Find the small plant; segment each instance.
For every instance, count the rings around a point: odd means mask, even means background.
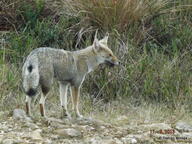
[[[25,26],[30,28],[34,28],[44,8],[44,1],[42,0],[34,0],[36,1],[28,2],[23,2],[23,6],[22,4],[19,8],[18,15],[19,15],[23,18],[24,22],[24,24]]]

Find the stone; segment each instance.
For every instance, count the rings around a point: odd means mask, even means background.
[[[151,124],[147,124],[139,126],[139,129],[144,132],[145,131],[149,132],[152,131],[166,130],[170,130],[174,128],[171,127],[171,125],[163,123],[155,123]]]
[[[79,126],[79,130],[80,128],[82,131],[91,132],[89,131],[94,131],[96,129],[94,127],[87,125],[82,125],[84,126]]]
[[[73,123],[74,123],[81,125],[85,125],[92,124],[96,121],[94,119],[90,118],[82,117],[84,118],[79,118],[75,119]]]
[[[27,121],[25,125],[33,130],[38,129],[40,128],[36,125],[36,124],[28,122]]]
[[[36,140],[42,140],[43,139],[41,135],[42,130],[40,129],[38,129],[30,133],[30,135],[31,139]]]
[[[72,137],[70,138],[75,137],[81,137],[82,135],[82,133],[80,131],[73,128],[67,128],[65,129],[59,129],[55,130],[55,133],[62,137],[67,138],[68,137]]]
[[[24,110],[20,109],[14,109],[13,112],[13,118],[18,120],[19,119],[26,119],[27,115],[26,117],[26,112]]]
[[[3,117],[4,113],[3,111],[0,111],[0,117]]]
[[[186,137],[188,139],[192,140],[192,132],[188,133],[190,132],[185,132],[181,134],[181,137]]]
[[[119,141],[121,140],[110,138],[106,139],[102,139],[102,140],[101,144],[123,144],[123,142]]]
[[[120,140],[116,138],[114,138],[115,142],[115,144],[122,144],[124,143]]]
[[[95,136],[87,140],[87,143],[94,144],[101,144],[103,142],[101,137],[97,136]]]
[[[152,140],[149,139],[151,139],[150,134],[149,132],[144,132],[146,133],[138,134],[130,134],[120,139],[124,142],[122,143],[148,143]]]
[[[180,121],[175,124],[175,128],[179,131],[184,132],[192,132],[192,124],[187,122]]]
[[[133,144],[137,143],[137,140],[134,138],[128,137],[124,137],[120,140],[125,144]]]
[[[44,143],[48,144],[52,144],[53,143],[50,139],[46,139],[45,141],[44,139]]]
[[[126,123],[128,122],[128,117],[124,115],[117,117],[115,121],[117,124]]]
[[[18,142],[16,140],[12,139],[4,139],[2,142],[2,144],[16,144]]]

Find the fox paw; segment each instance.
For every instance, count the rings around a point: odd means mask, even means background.
[[[77,119],[82,120],[84,119],[83,115],[79,114],[77,114]]]

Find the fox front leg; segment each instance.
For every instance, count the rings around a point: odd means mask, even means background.
[[[73,99],[75,112],[77,117],[82,118],[84,117],[80,114],[79,109],[79,101],[80,91],[80,87],[71,86],[72,96]]]

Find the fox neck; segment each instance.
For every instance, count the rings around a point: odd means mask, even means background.
[[[89,58],[86,60],[88,71],[87,72],[89,73],[93,71],[99,64],[97,60],[97,57],[95,56],[91,57],[87,57]]]
[[[99,65],[103,62],[99,61],[98,55],[94,52],[93,47],[94,46],[90,46],[77,52],[78,57],[82,60],[85,61],[86,65],[87,63],[87,73],[91,72],[92,71]]]

